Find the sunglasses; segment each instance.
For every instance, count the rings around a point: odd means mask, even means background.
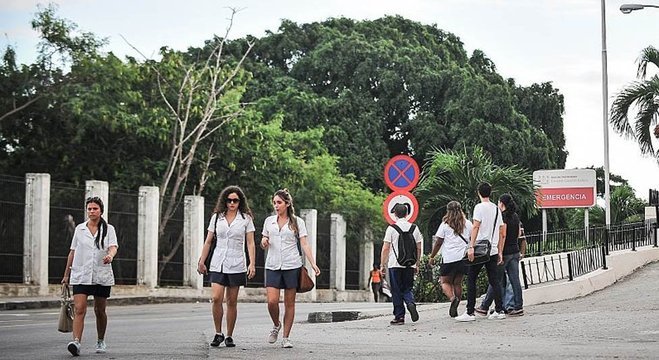
[[[240,201],[240,199],[238,198],[228,198],[224,201],[228,204],[231,203],[239,203]]]

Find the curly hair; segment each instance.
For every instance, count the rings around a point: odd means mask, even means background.
[[[246,197],[243,191],[240,187],[235,185],[232,185],[225,188],[221,191],[214,209],[214,213],[219,214],[225,214],[227,210],[226,202],[229,195],[233,193],[237,194],[240,200],[238,206],[238,210],[242,213],[243,219],[245,214],[246,214],[253,218],[252,212],[250,208]]]

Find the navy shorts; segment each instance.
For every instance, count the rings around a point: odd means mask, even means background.
[[[216,283],[226,287],[230,287],[245,286],[246,284],[246,272],[240,273],[227,274],[222,272],[209,272],[209,281],[212,283]]]
[[[466,263],[461,260],[454,262],[448,263],[444,263],[440,265],[440,276],[444,276],[463,275],[466,273],[467,267]]]
[[[92,296],[102,298],[110,298],[111,286],[105,286],[96,284],[92,285],[72,285],[73,289],[73,295],[80,294],[84,294],[88,296]]]
[[[285,270],[273,270],[265,269],[265,287],[271,287],[281,289],[289,289],[293,288],[297,289],[299,280],[300,268],[295,269]]]

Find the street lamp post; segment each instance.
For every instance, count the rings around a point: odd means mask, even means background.
[[[605,0],[601,0],[601,32],[602,54],[602,87],[603,109],[603,126],[604,148],[604,169],[605,177],[604,181],[605,191],[605,215],[607,231],[610,226],[611,219],[610,212],[610,188],[609,183],[610,179],[609,154],[608,109],[608,83],[607,60],[606,31],[606,23]]]
[[[647,7],[658,8],[659,8],[659,5],[639,4],[625,4],[621,5],[620,10],[623,14],[628,14],[636,10],[641,10]]]

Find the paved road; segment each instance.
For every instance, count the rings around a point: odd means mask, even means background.
[[[83,356],[90,356],[94,359],[187,359],[210,358],[243,359],[426,359],[433,358],[466,359],[477,358],[500,359],[538,357],[544,359],[605,358],[620,358],[655,359],[659,356],[659,262],[644,268],[609,288],[582,298],[557,303],[526,307],[526,316],[497,321],[483,319],[470,323],[457,323],[448,318],[446,304],[419,305],[421,320],[396,327],[388,326],[389,315],[351,322],[316,324],[306,323],[306,314],[311,311],[327,311],[339,309],[372,309],[373,313],[390,313],[390,304],[299,304],[297,320],[291,336],[295,348],[283,349],[264,342],[270,327],[264,304],[240,304],[238,327],[235,332],[236,348],[209,348],[208,341],[213,337],[208,304],[174,304],[110,307],[110,326],[107,338],[109,352],[105,356],[91,353],[95,337],[93,314],[88,312],[87,327],[83,341]],[[11,311],[0,312],[0,359],[69,359],[65,346],[70,336],[55,331],[57,312],[50,310]]]

